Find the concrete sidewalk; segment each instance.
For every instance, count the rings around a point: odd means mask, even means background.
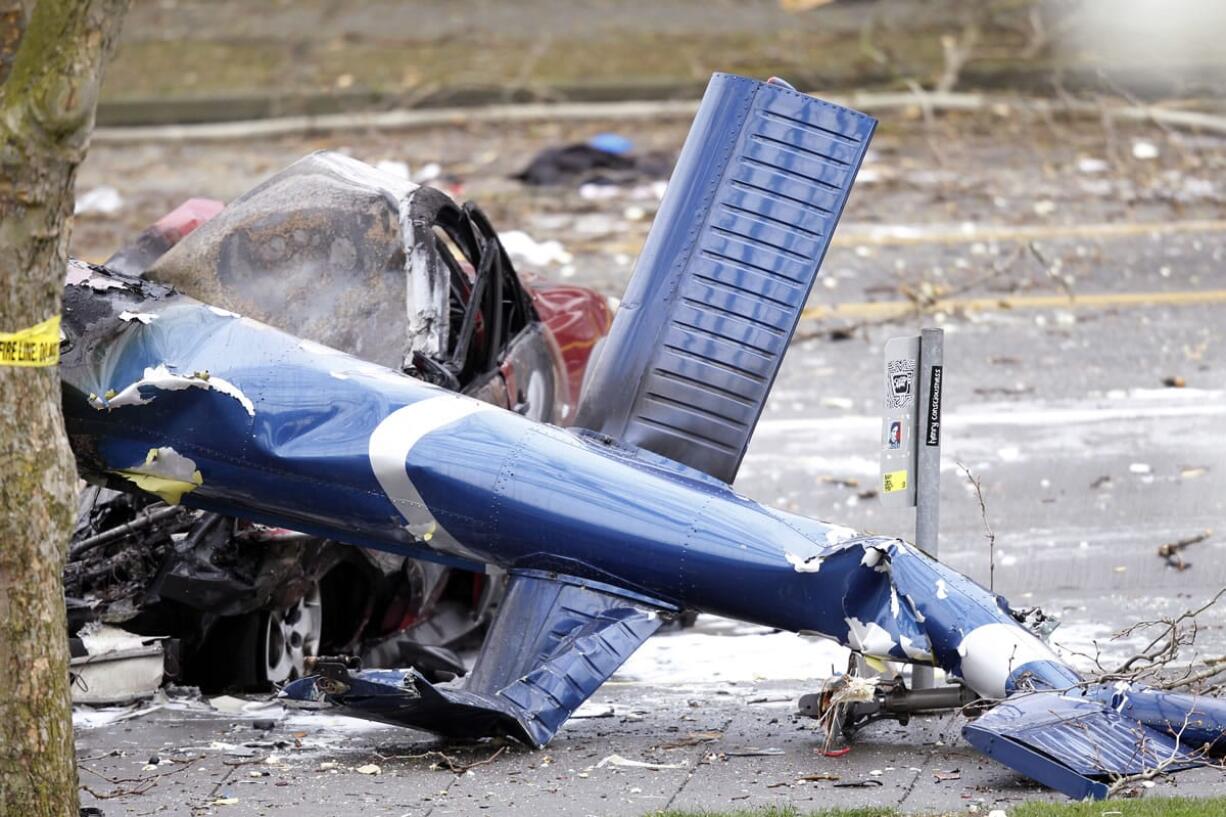
[[[907,813],[982,813],[1027,799],[1060,799],[972,751],[960,739],[960,716],[918,718],[905,728],[891,721],[872,725],[859,736],[850,755],[834,759],[819,755],[822,737],[811,720],[794,717],[794,698],[807,688],[794,683],[720,684],[683,688],[613,682],[605,687],[544,751],[496,743],[444,749],[458,764],[478,764],[460,775],[447,770],[431,739],[420,733],[317,713],[294,711],[278,715],[273,729],[256,728],[267,712],[241,715],[164,709],[106,726],[78,729],[84,804],[100,806],[108,817],[157,814],[284,815],[291,817],[471,815],[503,813],[637,817],[663,809],[696,811],[791,805],[803,812],[838,805],[895,807]],[[1143,791],[1147,794],[1226,794],[1226,777],[1201,769]],[[660,765],[656,768],[623,766],[620,759]]]

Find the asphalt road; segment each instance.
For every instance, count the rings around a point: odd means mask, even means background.
[[[1140,638],[1110,640],[1124,626],[1196,606],[1226,585],[1226,299],[1223,140],[1140,127],[1109,131],[1087,120],[1046,122],[999,110],[937,122],[929,131],[913,116],[886,117],[802,327],[780,377],[735,488],[765,502],[872,531],[910,536],[911,512],[884,509],[876,497],[881,353],[885,339],[932,325],[945,327],[946,389],[940,556],[1022,606],[1039,605],[1063,619],[1053,639],[1069,652],[1101,653],[1105,665],[1135,650]],[[793,701],[844,657],[803,639],[706,620],[695,631],[657,636],[594,698],[592,712],[610,716],[577,719],[542,753],[514,747],[461,775],[429,767],[439,757],[383,758],[426,751],[414,733],[297,713],[281,716],[269,736],[234,714],[169,708],[79,732],[84,784],[103,796],[141,785],[106,781],[174,773],[144,793],[110,797],[100,804],[110,814],[477,814],[507,807],[553,814],[643,814],[661,808],[719,808],[791,803],[801,808],[862,803],[964,812],[1046,795],[968,751],[949,718],[877,725],[842,759],[821,758],[812,725],[792,720]],[[74,252],[100,261],[118,241],[190,194],[228,198],[310,149],[340,146],[369,161],[440,162],[447,183],[488,207],[497,226],[560,241],[574,258],[545,263],[534,271],[620,293],[655,206],[655,192],[641,188],[588,199],[572,191],[528,191],[506,178],[539,147],[617,127],[609,122],[584,125],[490,126],[259,143],[161,146],[98,146],[81,172],[80,192],[111,184],[124,199],[117,215],[81,217]],[[1203,655],[1226,654],[1225,614],[1216,608],[1203,615],[1196,649]],[[631,134],[645,147],[676,150],[686,123],[666,122]],[[1156,548],[1206,531],[1211,535],[1183,551],[1186,570],[1166,565]],[[1222,790],[1222,778],[1201,771],[1178,778],[1180,794]],[[989,549],[981,509],[961,464],[979,478],[996,547]],[[498,746],[455,750],[465,763],[488,759]],[[201,760],[142,770],[152,754]],[[676,768],[621,768],[610,755]],[[721,734],[703,743],[663,748],[704,731]],[[382,767],[379,776],[354,771],[370,762]],[[934,773],[956,769],[961,777],[939,781]],[[831,329],[850,329],[850,339],[833,340]],[[840,780],[800,780],[823,772]]]

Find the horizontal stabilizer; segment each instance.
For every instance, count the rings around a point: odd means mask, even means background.
[[[505,599],[488,633],[483,650],[463,685],[431,683],[413,669],[351,672],[340,665],[322,663],[320,674],[291,683],[282,692],[286,698],[333,703],[356,716],[421,729],[457,739],[505,735],[542,748],[566,720],[664,622],[660,614],[673,612],[675,608],[595,583],[543,573],[523,572],[511,576]]]
[[[1176,733],[1131,719],[1094,696],[1075,692],[1018,692],[963,728],[963,734],[969,743],[984,754],[1026,776],[1075,799],[1106,798],[1112,780],[1153,770],[1179,771],[1202,763]]]

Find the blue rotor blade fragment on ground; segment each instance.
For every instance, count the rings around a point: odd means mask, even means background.
[[[349,672],[342,670],[294,681],[282,691],[290,699],[329,702],[352,714],[457,738],[474,738],[499,734],[507,735],[539,748],[545,746],[568,717],[664,622],[663,616],[676,611],[669,605],[654,604],[607,586],[539,572],[515,572],[511,577],[507,591],[476,665],[461,685],[433,685],[413,670]]]

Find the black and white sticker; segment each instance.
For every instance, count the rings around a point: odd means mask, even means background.
[[[887,367],[887,384],[886,405],[887,409],[897,410],[909,408],[913,404],[915,389],[915,361],[910,359],[888,360]]]
[[[929,400],[926,415],[926,427],[925,442],[927,446],[940,446],[940,440],[942,381],[942,365],[933,365],[930,372],[930,389]]]

